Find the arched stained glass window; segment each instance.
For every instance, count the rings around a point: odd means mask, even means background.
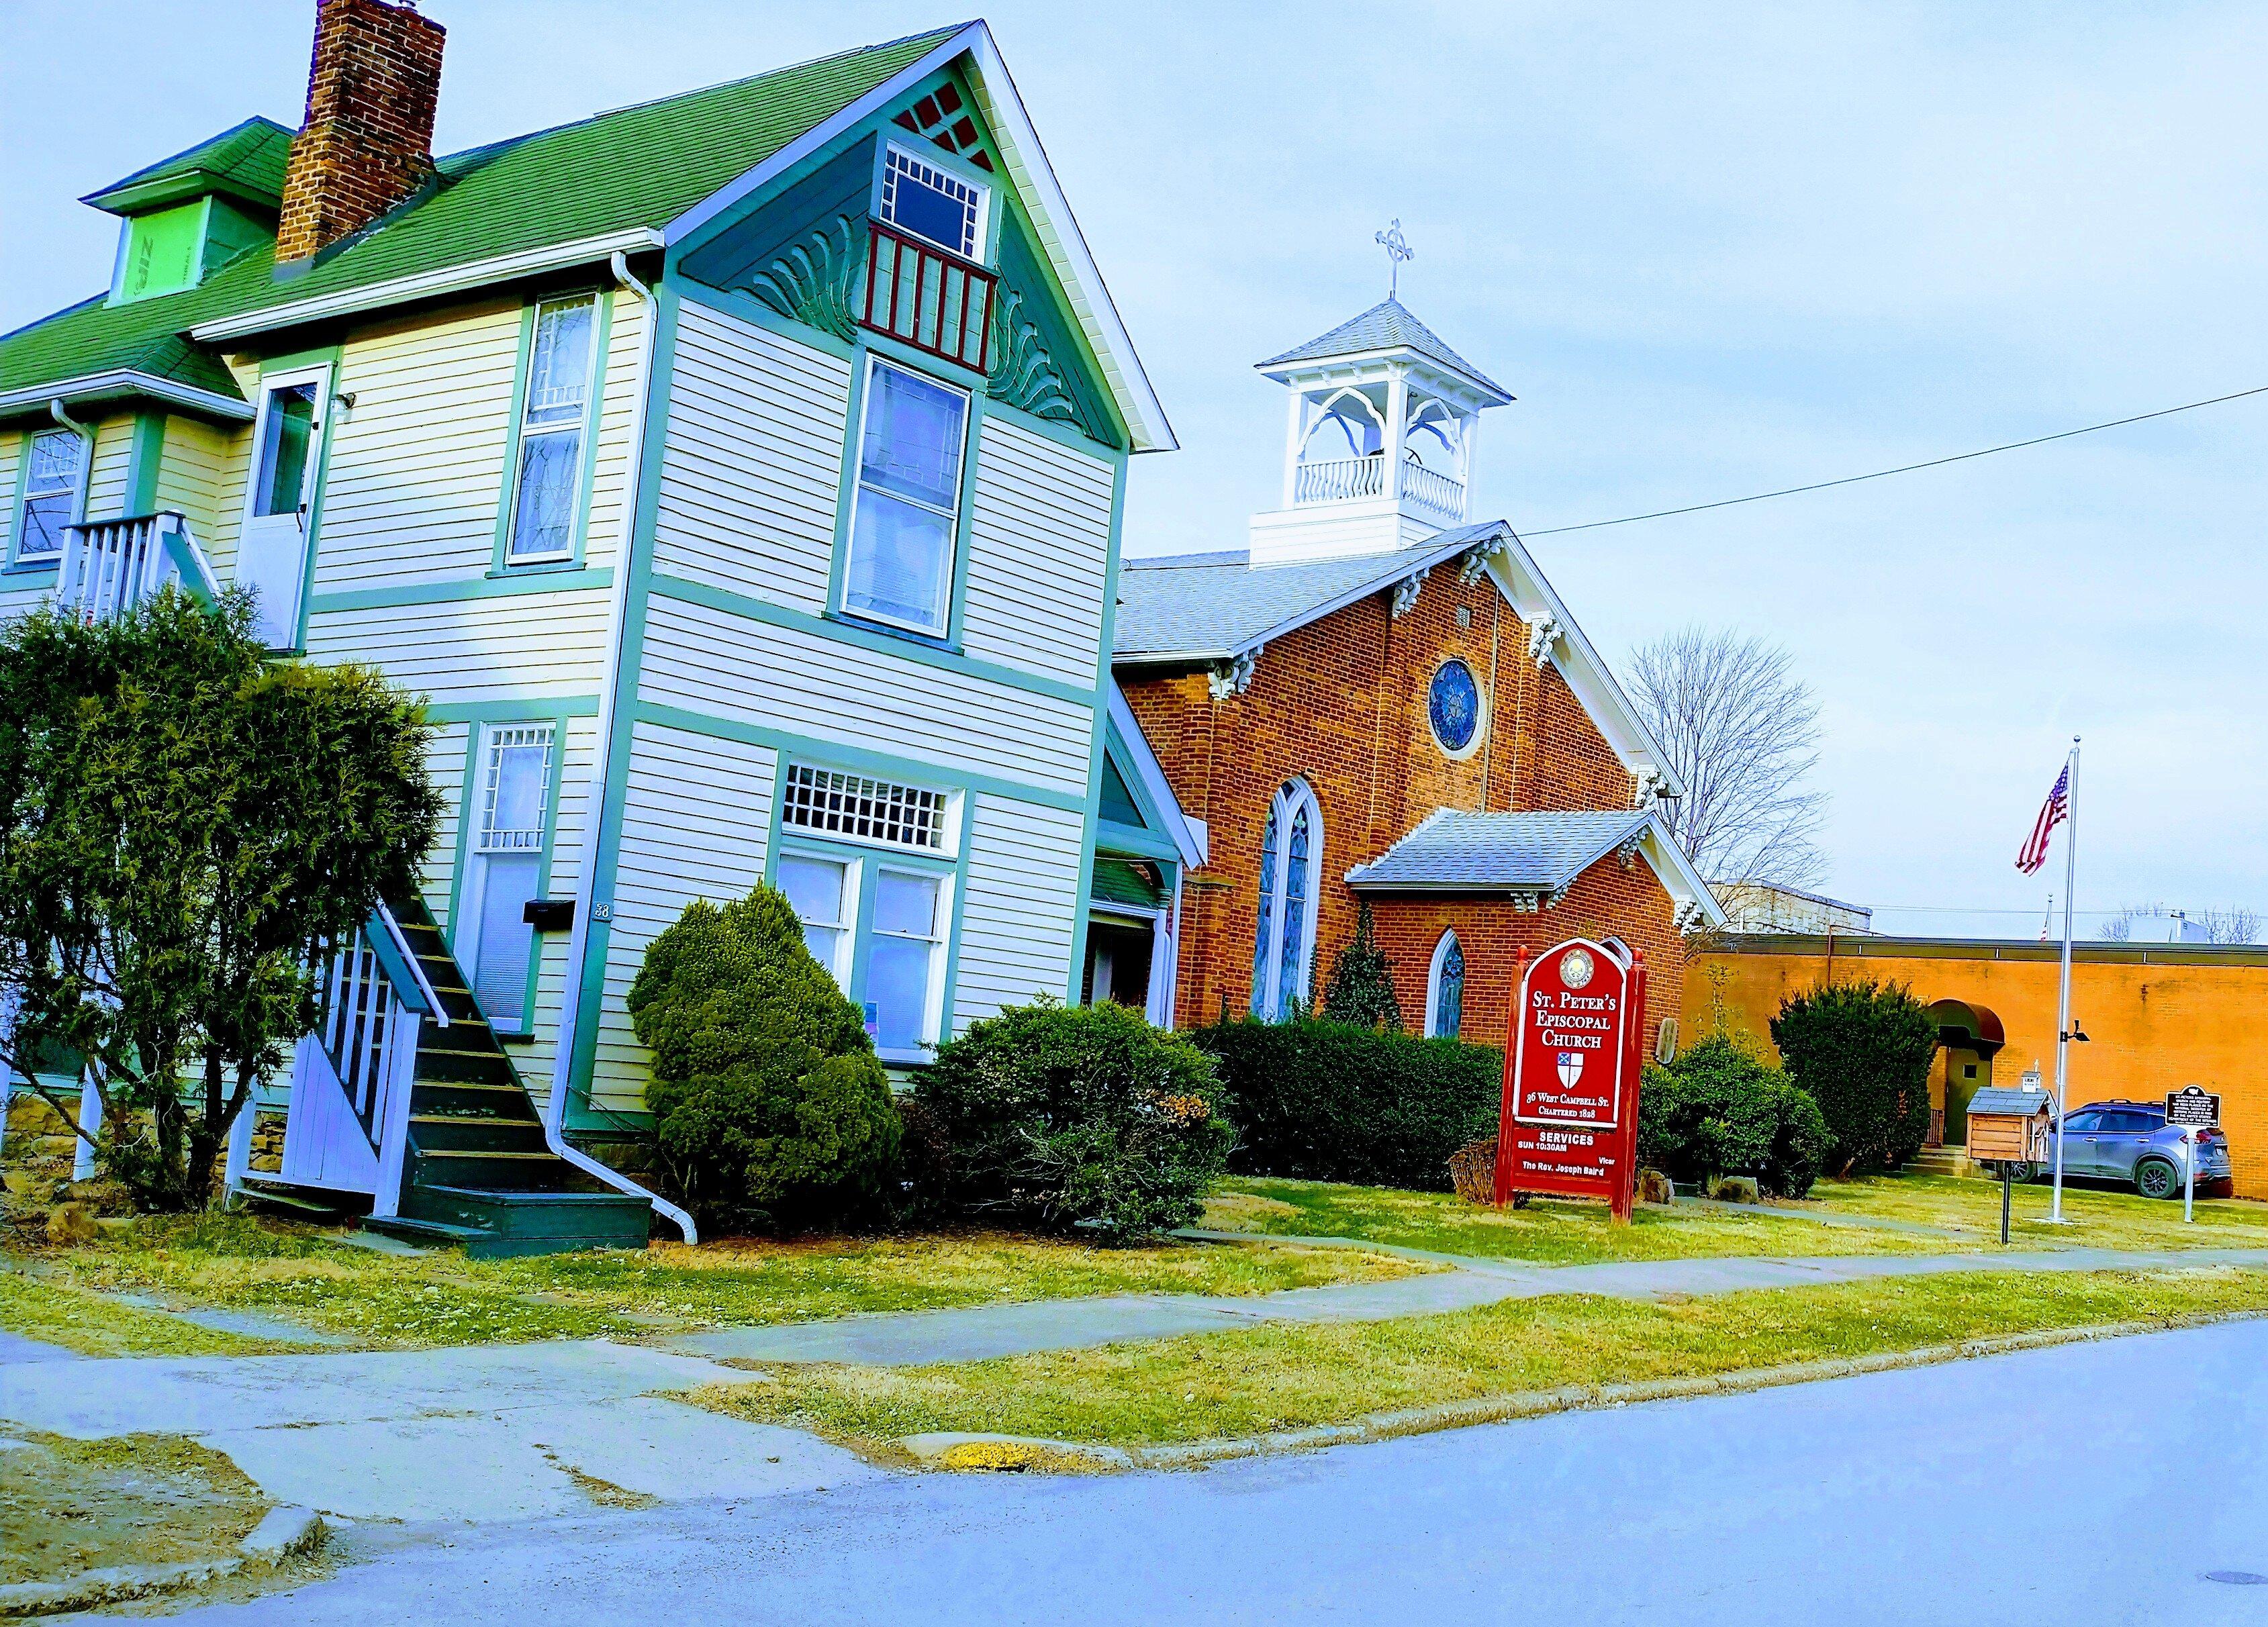
[[[1272,1021],[1288,1014],[1295,1002],[1308,998],[1315,931],[1314,907],[1324,841],[1320,809],[1309,787],[1296,779],[1281,787],[1272,800],[1263,837],[1256,917],[1251,1009],[1255,1015]]]
[[[1435,951],[1429,976],[1427,1034],[1431,1037],[1456,1037],[1461,1034],[1462,994],[1466,966],[1461,946],[1453,930],[1443,933]]]
[[[1250,1008],[1255,1016],[1266,1015],[1270,989],[1269,972],[1271,962],[1273,904],[1276,894],[1273,881],[1278,871],[1279,823],[1278,808],[1271,805],[1263,834],[1260,866],[1256,944]]]

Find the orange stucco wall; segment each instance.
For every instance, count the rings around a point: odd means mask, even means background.
[[[2072,1008],[2090,1042],[2071,1046],[2069,1101],[2073,1107],[2103,1098],[2154,1099],[2192,1082],[2221,1094],[2238,1196],[2268,1197],[2268,1068],[2263,1068],[2262,1042],[2268,1038],[2268,953],[2252,949],[2088,947],[2074,952]],[[1834,980],[1874,977],[1904,983],[1925,1003],[1950,998],[1989,1008],[2003,1023],[2007,1044],[1993,1063],[1993,1083],[2013,1086],[2037,1058],[2048,1089],[2053,1090],[2058,971],[2057,946],[1933,943],[1926,940],[1835,939],[1801,938],[1770,939],[1758,935],[1691,953],[1684,990],[1685,1033],[1690,1041],[1724,1027],[1748,1032],[1770,1047],[1769,1023],[1786,996]]]

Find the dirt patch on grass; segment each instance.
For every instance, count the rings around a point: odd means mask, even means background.
[[[1254,1227],[1262,1221],[1285,1221],[1300,1219],[1302,1211],[1290,1203],[1253,1193],[1230,1191],[1215,1195],[1205,1202],[1201,1224],[1207,1228],[1219,1230]]]
[[[185,1438],[161,1435],[136,1435],[85,1441],[9,1427],[0,1434],[0,1584],[60,1579],[99,1567],[180,1563],[232,1555],[267,1511],[269,1503],[227,1457]]]

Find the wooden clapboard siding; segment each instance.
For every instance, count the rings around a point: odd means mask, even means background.
[[[1085,688],[1093,686],[1098,667],[1114,484],[1111,466],[999,418],[988,416],[981,426],[965,599],[964,645],[970,654]]]
[[[460,723],[436,726],[431,734],[425,762],[431,783],[444,801],[437,842],[424,857],[420,873],[420,893],[435,922],[446,931],[449,926],[467,756],[470,742],[470,725]]]
[[[654,546],[656,567],[662,571],[814,614],[826,610],[850,387],[850,369],[843,360],[688,300],[681,305]]]
[[[352,411],[335,415],[331,426],[314,583],[316,594],[480,578],[491,567],[512,414],[524,307],[514,300],[366,330],[344,345],[335,388],[355,397]]]
[[[640,690],[642,700],[936,764],[946,783],[960,773],[990,775],[1085,798],[1093,715],[1085,706],[845,643],[816,632],[776,626],[658,594],[650,601]]]
[[[1086,832],[1081,814],[978,793],[970,828],[965,894],[960,903],[961,934],[952,1021],[955,1032],[1008,1005],[1026,1003],[1042,994],[1063,997],[1070,960]]]
[[[723,903],[746,894],[763,876],[777,763],[774,753],[767,748],[640,721],[629,731],[630,760],[623,802],[611,932],[608,939],[592,1092],[596,1106],[630,1110],[642,1109],[649,1056],[632,1034],[625,1001],[647,946],[696,897]]]
[[[618,290],[610,295],[611,329],[600,386],[600,406],[590,499],[585,529],[585,563],[589,566],[610,566],[617,562],[624,519],[631,435],[643,383],[643,346],[651,309],[646,302]]]
[[[217,519],[225,501],[240,501],[240,488],[232,491],[229,482],[233,438],[197,419],[174,415],[166,420],[163,448],[155,485],[155,509],[159,512],[175,511],[183,514],[195,538],[212,563],[212,541],[217,531]]]
[[[596,718],[569,718],[561,733],[555,769],[559,779],[556,814],[550,842],[546,897],[571,898],[577,894],[584,861],[597,747]],[[571,934],[548,933],[538,939],[540,953],[535,996],[531,1013],[531,1043],[514,1049],[514,1060],[525,1079],[540,1094],[549,1089],[556,1064],[558,1029],[570,961]]]
[[[510,597],[323,612],[310,616],[306,655],[316,662],[358,661],[377,665],[395,682],[440,703],[508,699],[542,701],[585,697],[595,688],[603,661],[610,594],[603,587]]]
[[[98,426],[89,475],[84,514],[88,520],[116,519],[125,516],[135,422],[133,414],[121,414],[102,420]]]

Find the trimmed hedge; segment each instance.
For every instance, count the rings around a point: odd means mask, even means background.
[[[1927,1079],[1939,1042],[1938,1027],[1926,1008],[1903,984],[1863,979],[1830,983],[1790,996],[1769,1027],[1788,1076],[1817,1101],[1833,1139],[1830,1165],[1843,1174],[1870,1174],[1896,1169],[1915,1157],[1926,1137],[1930,1119]]]
[[[666,1187],[695,1212],[705,1229],[783,1229],[837,1218],[873,1204],[897,1158],[901,1123],[887,1079],[865,1033],[862,1015],[806,951],[797,918],[784,894],[761,883],[748,896],[721,908],[696,900],[650,945],[627,999],[635,1033],[654,1056],[646,1100],[655,1116],[658,1156]]]
[[[1639,1104],[1638,1158],[1641,1165],[1660,1169],[1674,1178],[1704,1186],[1719,1174],[1754,1174],[1765,1190],[1786,1197],[1806,1196],[1821,1170],[1831,1139],[1818,1105],[1778,1071],[1730,1039],[1714,1035],[1689,1049],[1667,1068],[1649,1065],[1643,1077]]]
[[[1502,1052],[1448,1039],[1427,1040],[1304,1016],[1276,1024],[1241,1018],[1200,1029],[1190,1037],[1219,1059],[1220,1077],[1234,1101],[1241,1139],[1230,1159],[1231,1168],[1246,1173],[1426,1190],[1449,1190],[1448,1158],[1462,1146],[1494,1133],[1498,1124]]]
[[[1128,1241],[1194,1223],[1233,1140],[1211,1057],[1182,1037],[1151,1027],[1138,1012],[1112,1002],[1074,1008],[1044,1001],[1004,1010],[944,1044],[916,1088],[920,1129],[942,1139],[941,1206],[949,1213],[1058,1230],[1078,1227],[1111,1243]]]

